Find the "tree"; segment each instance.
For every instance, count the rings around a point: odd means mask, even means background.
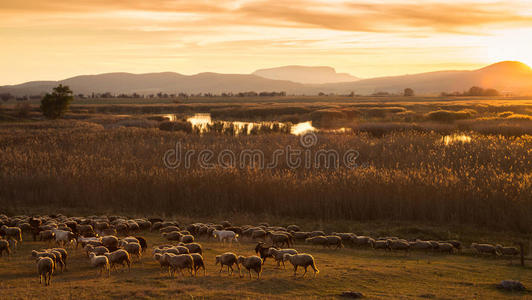
[[[59,118],[64,115],[67,110],[69,105],[73,100],[73,93],[68,86],[64,86],[60,84],[60,85],[54,88],[52,93],[47,93],[42,99],[40,108],[44,116],[50,119],[55,119]]]
[[[405,90],[404,88],[404,96],[406,97],[410,97],[414,96],[414,90],[410,88],[406,88]]]

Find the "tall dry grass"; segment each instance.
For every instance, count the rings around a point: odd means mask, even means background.
[[[182,166],[175,170],[165,168],[162,162],[163,153],[180,141],[184,150],[210,149],[217,153],[226,148],[238,152],[244,149],[261,149],[269,162],[273,152],[286,146],[299,147],[299,138],[290,135],[272,134],[246,136],[210,135],[201,136],[161,131],[157,129],[123,128],[104,130],[99,126],[72,121],[51,125],[20,124],[0,128],[0,212],[18,211],[46,207],[53,209],[85,208],[93,212],[169,213],[185,215],[207,215],[229,213],[271,214],[286,217],[357,220],[364,221],[379,220],[466,224],[525,232],[532,231],[532,136],[513,137],[474,135],[470,143],[442,144],[440,134],[408,131],[385,134],[379,138],[364,134],[321,134],[317,145],[313,149],[357,150],[360,154],[358,161],[361,166],[354,169],[291,169],[282,161],[277,168],[265,170],[232,168],[201,169],[195,159],[189,170]]]

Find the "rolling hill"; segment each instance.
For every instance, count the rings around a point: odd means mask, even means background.
[[[10,93],[17,96],[42,94],[49,91],[59,83],[69,85],[75,92],[84,94],[109,92],[114,94],[123,93],[131,93],[148,94],[161,92],[170,93],[184,92],[189,93],[211,93],[257,91],[284,91],[290,94],[299,94],[314,95],[320,92],[346,94],[352,91],[358,94],[371,94],[377,92],[399,93],[406,87],[413,88],[418,95],[434,95],[443,92],[463,91],[468,89],[472,86],[478,86],[486,88],[494,88],[500,91],[510,92],[516,95],[532,95],[532,69],[528,66],[519,62],[506,61],[494,64],[477,70],[465,71],[441,71],[409,75],[376,78],[345,82],[314,84],[305,84],[287,80],[278,80],[267,78],[252,74],[235,74],[201,73],[194,75],[184,75],[170,72],[162,73],[135,74],[127,73],[111,73],[95,75],[82,75],[59,81],[37,81],[14,85],[0,87],[0,93]],[[315,81],[317,74],[322,74],[321,67],[317,73],[314,66],[308,69],[298,68],[294,80],[304,80],[305,70],[309,70],[308,81]],[[335,74],[334,69],[322,72]],[[265,76],[262,70],[256,72]]]

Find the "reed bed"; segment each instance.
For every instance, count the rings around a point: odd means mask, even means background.
[[[290,145],[293,149],[308,150],[300,146],[299,137],[285,134],[269,134],[242,136],[211,134],[198,135],[163,131],[156,129],[126,128],[107,129],[80,121],[64,121],[40,126],[32,123],[0,127],[0,212],[32,211],[41,208],[67,211],[76,208],[86,208],[94,213],[116,211],[124,213],[160,213],[203,216],[226,213],[269,214],[276,216],[325,220],[340,219],[362,221],[380,220],[462,224],[526,233],[532,231],[532,136],[512,137],[470,134],[470,142],[442,143],[442,135],[430,132],[406,131],[388,133],[378,137],[367,134],[318,134],[318,143],[309,150],[334,149],[340,153],[352,148],[359,153],[356,168],[291,168],[283,158],[276,167],[260,169],[251,166],[227,168],[216,165],[209,169],[202,168],[194,155],[189,168],[182,164],[174,169],[165,167],[162,157],[179,142],[183,151],[211,149],[216,157],[225,148],[238,154],[245,149],[257,149],[263,151],[266,162],[272,162],[274,151]]]

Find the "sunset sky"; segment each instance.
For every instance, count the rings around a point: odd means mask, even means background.
[[[362,78],[449,69],[474,69],[502,60],[517,60],[532,65],[532,0],[488,1],[402,1],[386,0],[374,1],[306,0],[284,1],[223,0],[207,1],[196,0],[188,1],[152,0],[140,1],[116,0],[20,0],[0,0],[0,54],[1,58],[0,85],[20,83],[31,80],[55,80],[82,74],[91,74],[120,71],[137,73],[170,71],[187,74],[207,71],[225,73],[252,73],[255,69],[288,65],[326,65]]]

